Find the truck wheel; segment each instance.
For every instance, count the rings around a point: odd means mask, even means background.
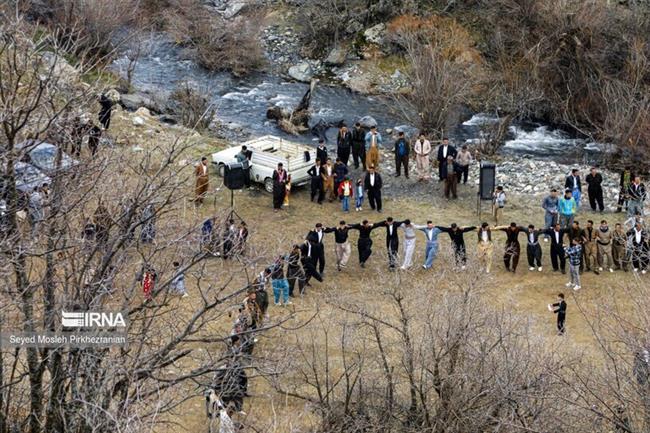
[[[223,177],[225,176],[225,166],[223,163],[219,163],[217,168],[217,172],[218,176]]]
[[[272,178],[265,178],[264,182],[265,190],[270,193],[274,192],[273,191],[273,182]]]

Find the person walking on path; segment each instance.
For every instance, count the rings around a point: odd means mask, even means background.
[[[423,265],[423,269],[430,269],[432,266],[439,249],[438,238],[439,234],[443,231],[439,228],[434,226],[432,221],[428,220],[426,225],[419,225],[413,226],[418,230],[422,231],[425,235],[425,262]]]
[[[372,224],[367,221],[369,220],[363,220],[361,224],[348,225],[349,229],[359,230],[359,237],[357,243],[360,267],[365,268],[365,264],[371,256],[372,252],[372,240],[370,236],[373,229],[381,226]]]
[[[581,289],[580,274],[580,267],[582,259],[582,247],[579,243],[578,238],[573,238],[571,242],[573,246],[566,247],[565,252],[568,257],[569,261],[569,267],[571,280],[566,285],[566,287],[573,287],[573,290],[577,290]]]
[[[430,178],[430,154],[432,149],[431,144],[428,139],[426,141],[424,134],[420,134],[419,139],[415,142],[414,147],[417,171],[418,171],[418,181],[427,180]]]
[[[382,143],[382,136],[377,130],[376,126],[372,126],[368,132],[365,137],[366,161],[366,167],[370,167],[372,166],[378,169],[380,161],[379,148]]]
[[[351,253],[351,247],[348,240],[348,234],[349,228],[344,220],[339,221],[339,226],[334,229],[335,245],[335,252],[337,260],[337,270],[341,272],[341,269],[346,267],[350,257]]]
[[[543,230],[536,230],[534,225],[530,224],[526,232],[527,240],[527,258],[529,267],[529,271],[534,271],[536,266],[539,272],[542,272],[542,251],[541,246],[539,243],[539,237]]]
[[[202,205],[206,194],[207,194],[209,185],[209,175],[208,162],[207,157],[202,157],[200,163],[196,166],[195,171],[195,176],[196,180],[195,185],[195,205],[198,206]]]
[[[288,178],[287,171],[283,167],[283,163],[278,163],[277,168],[273,173],[272,177],[273,185],[273,204],[274,212],[279,211],[282,207],[286,193],[286,183],[288,182]]]
[[[460,167],[460,170],[458,179],[458,183],[462,182],[463,184],[467,184],[468,177],[470,164],[472,163],[473,159],[471,152],[468,149],[468,145],[463,145],[460,152],[458,154],[457,161]]]
[[[613,272],[613,268],[614,264],[612,254],[609,252],[613,250],[612,243],[612,232],[610,229],[606,220],[602,220],[599,228],[596,232],[597,256],[599,271],[602,272],[603,270],[605,259],[607,260],[607,266],[610,273]]]
[[[377,210],[380,214],[382,211],[382,198],[381,194],[382,184],[382,179],[380,174],[375,171],[375,165],[368,165],[368,171],[366,174],[364,184],[364,188],[367,192],[369,203],[372,210]]]
[[[598,171],[596,167],[591,167],[590,172],[585,179],[588,185],[588,189],[587,189],[589,198],[590,206],[594,213],[598,209],[601,213],[604,212],[603,190],[602,185],[603,180],[602,176]]]
[[[647,196],[645,187],[641,180],[640,176],[635,176],[633,181],[628,190],[628,210],[627,214],[629,218],[630,217],[639,214],[643,217],[644,207],[644,202]]]
[[[342,125],[337,134],[337,159],[339,159],[347,166],[349,160],[352,143],[352,134],[344,123]]]
[[[399,177],[401,174],[401,167],[404,167],[405,176],[408,180],[409,176],[409,161],[410,147],[405,137],[404,132],[400,131],[398,134],[398,138],[394,145],[394,151],[396,168],[396,172],[395,177]]]
[[[439,181],[442,181],[446,179],[446,175],[447,173],[444,168],[449,156],[456,159],[457,153],[455,147],[451,146],[447,137],[443,137],[441,145],[437,148],[437,159],[439,167]]]
[[[579,209],[580,205],[582,189],[581,178],[580,180],[579,170],[574,168],[572,170],[570,175],[566,177],[565,184],[565,188],[570,190],[574,199],[576,203],[576,208]]]
[[[487,222],[483,222],[481,226],[477,232],[478,238],[478,242],[477,246],[479,263],[486,273],[490,273],[494,247],[491,236],[492,231]]]
[[[558,296],[557,302],[553,304],[549,304],[549,309],[555,314],[557,314],[557,325],[558,335],[562,336],[565,332],[565,323],[566,317],[567,305],[565,301],[565,297],[563,293],[559,293]]]
[[[364,172],[366,169],[366,164],[365,139],[366,133],[359,122],[356,122],[351,136],[352,144],[352,153],[354,168],[358,170],[360,163],[362,166]]]
[[[492,229],[505,232],[507,236],[503,259],[506,271],[515,273],[518,265],[521,250],[518,237],[521,232],[526,232],[525,228],[516,224],[514,221],[508,226],[496,226]]]
[[[459,227],[456,223],[452,223],[450,227],[446,227],[436,226],[437,229],[448,234],[452,241],[455,257],[456,265],[461,267],[461,271],[465,269],[467,260],[466,249],[463,234],[476,229],[476,226],[463,227]]]
[[[350,180],[346,175],[344,179],[339,185],[338,190],[338,195],[341,199],[342,207],[342,212],[349,212],[350,200],[354,195],[354,186]]]
[[[570,189],[566,189],[563,197],[559,200],[558,205],[559,219],[562,229],[569,229],[572,225],[575,215],[577,211],[577,205],[576,201],[573,197]]]

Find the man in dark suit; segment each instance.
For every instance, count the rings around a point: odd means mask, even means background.
[[[323,165],[328,159],[328,152],[323,139],[319,139],[319,143],[317,147],[317,151],[316,156],[321,162]]]
[[[310,231],[307,235],[307,240],[309,240],[312,246],[312,255],[314,258],[314,266],[318,265],[318,271],[322,276],[324,275],[325,261],[325,249],[323,241],[324,234],[332,232],[336,229],[334,228],[323,228],[322,223],[317,223],[314,230]]]
[[[581,188],[581,182],[579,173],[579,169],[573,169],[570,175],[566,177],[565,184],[565,189],[571,190],[573,198],[575,199],[578,210],[580,206],[581,193],[582,189]]]
[[[352,143],[352,134],[347,128],[345,124],[343,124],[340,129],[337,135],[337,157],[347,166],[349,159]]]
[[[317,158],[314,165],[307,172],[311,179],[311,199],[312,203],[314,199],[318,195],[318,204],[322,204],[324,197],[323,183],[321,173],[321,159]]]
[[[398,232],[398,228],[402,225],[403,221],[394,221],[392,217],[388,217],[385,221],[377,224],[379,226],[386,226],[386,246],[388,251],[389,265],[389,269],[394,269],[396,265],[396,261],[398,256],[399,240]]]
[[[454,146],[451,146],[447,137],[443,137],[442,144],[438,147],[437,158],[439,165],[439,180],[441,181],[445,180],[445,176],[443,174],[443,168],[445,164],[449,155],[455,159],[457,155],[457,151]]]
[[[556,272],[560,269],[564,275],[566,272],[566,258],[564,254],[564,236],[568,231],[567,229],[563,229],[559,222],[556,222],[554,227],[543,232],[551,237],[551,263],[553,266],[553,271]]]
[[[369,166],[368,171],[365,177],[364,184],[364,188],[367,192],[369,202],[371,209],[376,210],[380,213],[382,212],[382,202],[381,193],[382,183],[382,179],[380,174],[375,172],[375,166]]]
[[[314,258],[314,250],[312,244],[309,240],[305,240],[305,241],[300,247],[300,261],[302,265],[305,275],[305,285],[308,285],[311,278],[315,278],[317,281],[322,282],[323,280],[322,276],[318,272],[315,265]]]

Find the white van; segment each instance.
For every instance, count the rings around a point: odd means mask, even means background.
[[[273,188],[272,175],[280,161],[291,178],[293,186],[307,184],[310,178],[307,172],[316,159],[316,149],[312,146],[291,142],[276,136],[266,135],[212,154],[212,163],[216,165],[219,175],[224,176],[224,165],[237,162],[235,157],[240,151],[243,144],[252,152],[250,172],[251,180],[258,183],[262,183],[268,192],[272,192]]]

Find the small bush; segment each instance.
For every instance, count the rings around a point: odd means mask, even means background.
[[[194,87],[189,83],[182,83],[170,96],[170,104],[175,114],[179,116],[180,122],[187,127],[202,130],[207,129],[214,117],[216,111],[207,96],[210,92],[205,89],[201,90]]]
[[[260,23],[260,18],[254,14],[240,17],[230,20],[226,20],[216,15],[207,13],[205,8],[196,0],[175,0],[172,5],[163,12],[164,28],[170,32],[177,42],[194,50],[197,62],[202,66],[211,71],[229,71],[236,75],[243,75],[259,69],[263,64],[264,59],[259,41]]]

